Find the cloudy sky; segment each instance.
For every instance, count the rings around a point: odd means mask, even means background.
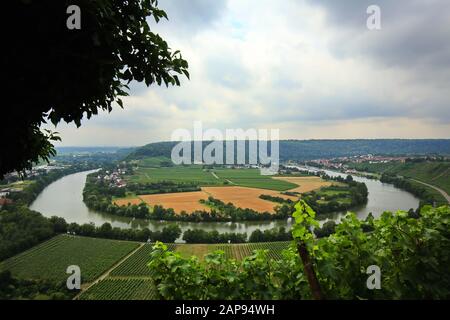
[[[166,10],[170,20],[151,25],[152,29],[162,35],[173,49],[180,49],[184,58],[188,60],[191,80],[183,79],[181,87],[161,88],[132,83],[130,96],[124,100],[125,110],[118,108],[83,122],[82,127],[77,130],[74,124],[60,124],[56,129],[64,141],[58,145],[72,146],[107,145],[139,145],[162,140],[170,140],[172,131],[180,127],[192,130],[194,121],[202,121],[204,128],[230,129],[237,128],[279,128],[281,138],[306,139],[339,138],[450,138],[450,0],[285,0],[281,1],[251,0],[160,0],[160,7]],[[366,25],[367,6],[377,4],[381,10],[381,30],[369,30]]]

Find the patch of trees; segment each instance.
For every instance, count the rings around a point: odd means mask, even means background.
[[[98,226],[86,223],[81,225],[76,223],[67,223],[64,218],[54,216],[50,218],[46,218],[39,213],[31,210],[23,206],[9,206],[4,210],[0,211],[0,260],[3,260],[27,249],[58,234],[67,233],[83,236],[145,242],[150,239],[151,241],[174,242],[181,234],[181,229],[176,225],[172,224],[165,227],[160,231],[152,231],[147,228],[139,229],[124,229],[113,227],[108,223]]]
[[[209,232],[201,229],[195,229],[193,230],[189,229],[183,232],[183,239],[188,243],[209,243],[207,244],[216,243],[245,243],[247,239],[247,235],[244,233],[220,233],[215,230]]]
[[[248,239],[246,233],[220,233],[215,230],[209,232],[199,229],[192,230],[190,229],[183,233],[183,239],[188,243],[247,243],[267,242],[288,241],[292,240],[292,235],[290,231],[286,231],[284,227],[274,228],[261,231],[259,228],[253,231]]]
[[[289,231],[285,231],[287,230],[283,227],[279,227],[281,228],[275,228],[269,229],[262,231],[259,229],[254,230],[251,234],[249,238],[248,242],[252,243],[259,242],[269,242],[284,241],[288,241],[292,240],[292,233]]]
[[[258,197],[264,200],[266,200],[274,202],[283,204],[284,203],[292,204],[294,202],[290,199],[287,199],[280,197],[263,194],[262,194]]]
[[[44,217],[39,213],[28,209],[25,207],[8,206],[5,210],[0,211],[0,260],[3,260],[27,249],[55,235],[53,226],[50,220]]]
[[[285,191],[283,192],[281,192],[281,194],[290,196],[299,197],[300,195],[300,193],[299,192]]]
[[[46,280],[28,280],[16,278],[11,275],[10,271],[7,270],[0,272],[0,298],[6,300],[20,300],[24,299],[31,300],[67,300],[73,298],[75,293],[68,290],[64,283],[57,283]]]
[[[76,223],[71,223],[66,225],[65,231],[71,234],[92,237],[105,238],[110,239],[135,241],[144,242],[148,241],[152,242],[159,241],[169,243],[173,243],[181,234],[181,230],[179,226],[172,224],[165,227],[160,231],[152,231],[147,228],[139,229],[123,229],[116,227],[112,227],[110,223],[105,223],[98,227],[93,224],[88,223],[80,225]]]

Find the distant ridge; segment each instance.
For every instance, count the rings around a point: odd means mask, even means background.
[[[328,139],[330,140],[280,140],[280,160],[284,161],[291,160],[304,161],[321,158],[330,158],[346,156],[353,156],[369,154],[378,155],[414,156],[427,155],[439,155],[450,156],[450,139],[359,139],[337,140]],[[138,159],[146,157],[166,157],[170,158],[172,148],[179,142],[156,142],[137,148],[128,155],[126,159]],[[211,141],[204,141],[202,145],[207,146]],[[246,141],[246,150],[248,150],[248,141]]]

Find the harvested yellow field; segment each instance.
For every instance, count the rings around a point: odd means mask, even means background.
[[[324,180],[319,177],[314,176],[310,177],[273,177],[273,179],[281,180],[293,183],[298,185],[298,187],[288,190],[291,192],[297,192],[302,193],[311,191],[325,187],[330,186],[334,183],[332,182]]]
[[[135,204],[137,205],[144,201],[138,198],[124,198],[122,199],[117,199],[113,201],[116,205],[120,206],[125,205],[126,207],[129,203],[131,205]]]
[[[261,212],[274,212],[274,208],[277,204],[273,202],[258,198],[262,194],[280,197],[287,199],[297,200],[295,197],[283,195],[276,191],[256,188],[233,186],[228,187],[203,187],[202,190],[209,195],[226,203],[233,203],[235,207],[248,208]]]
[[[203,210],[210,211],[209,207],[200,203],[201,199],[206,200],[211,196],[226,203],[231,202],[234,206],[242,208],[249,208],[261,212],[269,212],[273,213],[277,203],[259,198],[260,195],[269,195],[279,197],[286,199],[296,200],[297,198],[292,196],[284,195],[279,192],[265,189],[235,186],[229,186],[225,187],[203,187],[201,191],[144,195],[140,195],[136,198],[118,199],[113,202],[118,205],[138,204],[144,202],[151,206],[160,205],[167,209],[172,208],[177,213],[184,211],[188,213],[198,210]]]
[[[161,205],[165,208],[172,208],[177,214],[184,210],[188,213],[198,210],[202,210],[209,211],[210,208],[198,202],[202,199],[206,200],[209,196],[207,194],[201,191],[194,191],[192,192],[166,193],[167,194],[141,195],[138,197],[151,206],[157,205]]]

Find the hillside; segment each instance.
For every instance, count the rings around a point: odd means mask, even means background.
[[[409,140],[403,139],[375,139],[371,140],[361,139],[356,140],[280,140],[280,159],[283,161],[289,160],[304,161],[321,158],[331,158],[345,156],[351,156],[368,154],[385,155],[404,155],[408,156],[419,155],[431,155],[435,154],[444,155],[450,155],[450,139],[413,139]],[[170,158],[172,148],[179,142],[159,142],[157,143],[151,143],[136,149],[127,156],[127,159],[139,159],[147,157],[166,157]],[[203,142],[204,147],[210,142]],[[245,147],[248,151],[248,140]],[[224,146],[224,154],[226,154],[226,146]],[[270,150],[270,144],[268,149]]]

